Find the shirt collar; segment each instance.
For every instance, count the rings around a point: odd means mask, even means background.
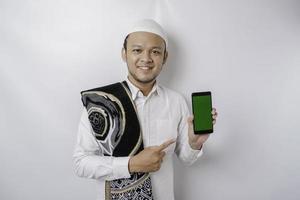
[[[143,96],[143,94],[140,90],[139,88],[138,88],[133,84],[131,82],[128,78],[128,76],[126,80],[126,81],[128,85],[132,95],[132,99],[134,100],[139,96]],[[150,92],[147,97],[149,97],[153,94],[152,93],[159,95],[160,93],[160,88],[157,82],[157,80],[156,80]]]

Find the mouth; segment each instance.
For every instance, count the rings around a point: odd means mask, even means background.
[[[150,66],[137,66],[138,69],[145,70],[150,70],[154,67]]]

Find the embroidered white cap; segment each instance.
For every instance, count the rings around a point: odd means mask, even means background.
[[[126,35],[127,37],[130,33],[137,32],[148,32],[153,33],[159,36],[165,41],[166,45],[167,48],[168,44],[168,39],[166,34],[162,27],[157,22],[152,19],[142,19],[144,20],[137,21],[129,30]]]

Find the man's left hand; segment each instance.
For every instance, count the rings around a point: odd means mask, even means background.
[[[193,116],[192,116],[187,119],[188,123],[188,129],[189,143],[192,149],[196,150],[200,150],[205,141],[207,140],[210,134],[205,134],[197,135],[194,133],[193,124]],[[213,108],[211,113],[212,115],[213,120],[213,124],[217,123],[216,122],[217,117],[218,113],[217,113],[215,108]]]

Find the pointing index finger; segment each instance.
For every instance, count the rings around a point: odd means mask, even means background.
[[[175,137],[174,139],[169,140],[163,143],[159,146],[158,147],[158,151],[162,151],[172,144],[176,141]]]

